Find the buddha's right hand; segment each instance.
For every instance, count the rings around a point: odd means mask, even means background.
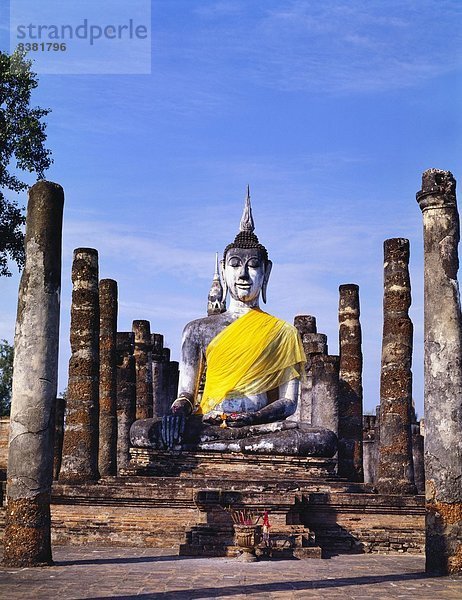
[[[177,415],[167,415],[162,418],[161,429],[161,439],[165,449],[170,450],[181,444],[186,422],[185,416],[182,413]]]

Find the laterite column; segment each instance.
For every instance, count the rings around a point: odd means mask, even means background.
[[[61,247],[64,194],[60,185],[41,180],[30,189],[27,213],[25,243],[26,261],[19,288],[14,348],[14,367],[9,440],[6,522],[4,537],[4,564],[9,567],[28,567],[52,564],[50,506],[51,486],[53,475],[54,416],[57,389],[60,296],[61,280]]]
[[[135,335],[135,348],[134,352],[136,372],[136,420],[144,419],[153,417],[153,399],[152,376],[152,344],[150,328],[150,323],[146,320],[134,320],[132,329]]]
[[[106,476],[116,475],[117,469],[116,463],[117,459],[117,384],[116,361],[116,347],[118,300],[118,289],[117,282],[111,279],[101,279],[99,286],[100,328],[100,370],[99,393],[99,454],[98,463],[101,477]]]
[[[72,296],[70,337],[71,345],[71,356],[69,364],[69,376],[62,462],[59,481],[63,482],[82,483],[99,479],[98,464],[99,426],[99,333],[98,251],[90,248],[79,248],[74,251],[72,270],[73,291]]]
[[[135,420],[136,408],[136,384],[134,350],[134,332],[117,332],[117,421],[118,424],[117,431],[118,440],[117,445],[117,471],[128,468],[130,458],[129,454],[130,442],[130,428]]]
[[[411,414],[412,410],[412,374],[411,370],[413,342],[413,326],[408,313],[411,302],[411,289],[409,273],[409,240],[401,238],[393,238],[384,241],[384,286],[382,358],[380,392],[380,434],[378,476],[376,486],[381,494],[416,494],[412,453]]]
[[[338,397],[339,375],[339,357],[331,355],[320,355],[314,357],[312,363],[312,379],[313,383],[312,388],[312,425],[326,428],[338,435]]]
[[[158,417],[166,415],[170,406],[168,405],[167,398],[163,391],[163,381],[165,366],[163,359],[163,337],[161,334],[153,333],[151,337],[152,343],[152,377],[153,399],[153,416]]]
[[[459,218],[456,200],[456,181],[449,171],[431,169],[423,173],[422,190],[417,193],[417,200],[423,215],[424,257],[424,333],[425,421],[426,533],[426,568],[428,572],[440,574],[462,574],[462,348],[461,313],[457,274],[458,268]]]
[[[362,341],[360,320],[359,287],[354,284],[347,284],[339,286],[339,343],[340,363],[339,386],[339,449],[338,453],[339,465],[339,475],[351,481],[363,481],[362,450],[362,402],[363,398],[362,383]]]

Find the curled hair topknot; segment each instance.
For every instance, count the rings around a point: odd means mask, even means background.
[[[228,245],[225,249],[223,255],[223,260],[226,260],[226,255],[229,250],[233,248],[246,249],[250,249],[257,248],[260,252],[266,264],[268,261],[268,254],[267,250],[263,245],[259,243],[258,237],[251,231],[241,231],[236,235],[234,242]]]

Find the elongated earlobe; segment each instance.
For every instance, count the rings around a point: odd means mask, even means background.
[[[220,273],[222,282],[223,292],[223,297],[222,302],[226,304],[226,301],[228,290],[227,284],[225,276],[225,267],[224,260],[220,260]]]
[[[264,277],[262,288],[262,297],[263,303],[265,303],[266,305],[267,299],[267,287],[272,268],[272,261],[268,260]]]

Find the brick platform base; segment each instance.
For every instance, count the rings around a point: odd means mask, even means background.
[[[321,552],[383,552],[420,553],[424,551],[424,499],[420,496],[386,496],[373,493],[369,485],[352,483],[336,479],[333,474],[334,462],[330,459],[299,459],[283,457],[251,457],[215,455],[207,452],[207,456],[169,457],[177,474],[173,476],[150,476],[130,475],[108,478],[87,485],[54,484],[52,500],[52,537],[54,544],[85,544],[163,548],[171,548],[183,554],[216,556],[236,554],[231,516],[226,508],[230,506],[260,512],[268,510],[270,514],[271,534],[275,550],[300,557],[319,556]],[[161,455],[155,468],[156,456],[146,454],[149,463],[142,467],[149,470],[167,465],[167,455]]]

